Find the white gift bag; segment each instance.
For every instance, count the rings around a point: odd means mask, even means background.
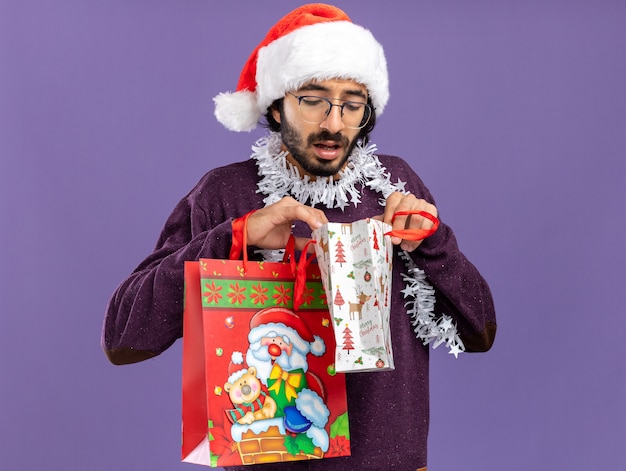
[[[391,230],[391,226],[375,219],[365,219],[351,223],[329,223],[313,232],[316,253],[336,337],[335,368],[337,372],[350,372],[394,369],[390,329],[390,315],[393,248],[390,235],[384,235]]]

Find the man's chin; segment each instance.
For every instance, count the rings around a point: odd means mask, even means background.
[[[340,170],[335,168],[329,169],[321,169],[321,168],[309,173],[313,174],[313,176],[320,177],[332,177],[336,175]]]
[[[317,158],[314,165],[310,165],[308,169],[305,169],[308,173],[314,176],[321,177],[329,177],[334,176],[340,171],[344,168],[348,158],[344,156],[344,157],[331,161],[324,160]]]

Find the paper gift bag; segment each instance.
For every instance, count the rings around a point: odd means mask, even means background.
[[[183,460],[215,467],[325,458],[350,455],[345,376],[337,373],[334,364],[335,341],[329,312],[317,265],[303,263],[297,268],[299,283],[295,283],[295,263],[283,263],[201,259],[187,264],[183,346]],[[294,297],[299,300],[294,309]]]
[[[392,274],[392,245],[390,236],[384,234],[391,230],[391,226],[375,219],[365,219],[351,223],[329,223],[312,233],[317,243],[315,248],[324,286],[328,296],[329,307],[333,317],[336,343],[335,362],[336,370],[342,372],[394,369],[390,329],[390,306]]]
[[[336,346],[335,365],[338,372],[351,372],[394,369],[390,323],[393,247],[390,236],[419,241],[437,231],[438,220],[428,213],[421,211],[397,212],[393,218],[416,214],[433,222],[431,229],[409,229],[392,231],[392,226],[375,219],[365,219],[351,223],[329,223],[313,232],[313,238],[317,242],[315,248],[334,323]]]

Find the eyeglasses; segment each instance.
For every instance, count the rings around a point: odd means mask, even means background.
[[[339,107],[342,120],[346,127],[353,129],[361,129],[367,124],[374,110],[372,106],[367,103],[343,100],[335,100],[343,102],[340,104],[333,104],[330,99],[324,97],[303,95],[305,96],[299,96],[289,92],[288,93],[297,99],[300,118],[305,122],[312,124],[318,124],[325,120],[334,106]]]

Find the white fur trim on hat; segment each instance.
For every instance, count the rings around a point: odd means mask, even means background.
[[[248,368],[242,368],[239,370],[234,372],[228,377],[227,382],[231,384],[232,385],[236,383],[242,377],[248,372]]]
[[[295,90],[312,80],[351,79],[366,86],[378,115],[382,113],[389,97],[386,61],[382,47],[368,30],[347,21],[339,21],[316,24],[300,28],[274,41],[259,51],[256,76],[258,109],[264,113],[274,100],[281,98],[289,91]]]

